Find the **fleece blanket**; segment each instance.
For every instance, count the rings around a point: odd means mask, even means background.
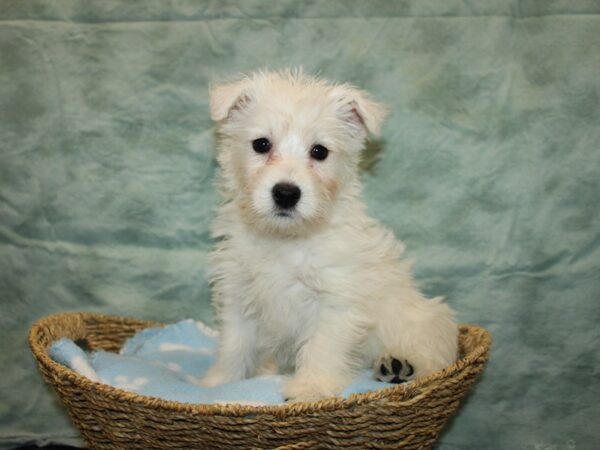
[[[233,403],[257,406],[283,403],[285,400],[280,391],[284,379],[282,375],[267,374],[210,388],[201,387],[199,381],[213,362],[219,334],[203,323],[189,319],[160,328],[144,329],[127,340],[118,354],[99,350],[88,354],[69,339],[63,338],[53,343],[49,351],[50,356],[56,361],[95,381],[140,394],[187,403]],[[365,370],[356,376],[352,383],[340,394],[344,397],[357,393],[364,393],[394,385],[374,380],[371,371]]]
[[[158,1],[0,0],[0,369],[0,449],[33,442],[82,444],[56,396],[43,383],[27,348],[27,328],[39,317],[56,312],[78,310],[173,322],[190,317],[212,325],[213,315],[206,275],[206,254],[214,246],[208,231],[216,202],[213,124],[209,120],[207,86],[237,72],[302,65],[306,71],[363,87],[391,110],[381,135],[369,144],[363,165],[364,198],[370,212],[406,243],[408,257],[415,260],[415,279],[429,296],[442,295],[458,313],[459,322],[483,324],[495,338],[487,371],[440,440],[439,449],[594,449],[600,441],[600,302],[600,3],[596,0],[354,0],[300,1],[170,0]]]

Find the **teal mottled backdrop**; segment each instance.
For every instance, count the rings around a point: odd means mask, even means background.
[[[479,323],[490,330],[496,340],[487,372],[442,438],[439,449],[596,449],[600,444],[600,251],[600,3],[596,1],[441,0],[401,1],[145,1],[0,1],[0,408],[0,448],[28,442],[77,442],[77,435],[52,392],[43,384],[25,342],[29,324],[43,315],[68,310],[92,311],[170,321],[190,317],[212,321],[206,277],[206,255],[212,244],[207,230],[218,198],[214,189],[214,130],[208,114],[207,85],[235,72],[303,65],[307,71],[366,88],[392,109],[379,142],[371,146],[364,166],[365,198],[371,212],[407,243],[409,257],[416,259],[416,278],[429,295],[445,295],[463,322]]]

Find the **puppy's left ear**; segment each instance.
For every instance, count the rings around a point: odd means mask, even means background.
[[[371,99],[367,93],[348,85],[336,86],[336,94],[339,105],[341,118],[351,126],[355,130],[363,130],[366,134],[371,133],[375,135],[379,134],[382,125],[388,110],[384,105]]]
[[[250,80],[246,77],[236,82],[212,86],[209,93],[210,105],[210,112],[212,120],[217,122],[226,119],[233,110],[243,107],[244,103],[248,101],[248,97],[246,92],[250,84]]]

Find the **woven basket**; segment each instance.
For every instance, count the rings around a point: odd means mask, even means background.
[[[317,402],[258,407],[238,405],[187,404],[140,395],[92,381],[52,360],[46,351],[52,342],[65,336],[94,350],[118,351],[126,338],[143,328],[162,325],[155,322],[120,317],[82,313],[66,313],[43,318],[33,325],[29,334],[30,346],[45,380],[55,388],[74,422],[91,448],[102,449],[200,448],[205,449],[243,448],[282,449],[325,448],[329,449],[352,448],[360,449],[377,448],[427,449],[432,447],[440,432],[484,367],[491,344],[490,333],[477,326],[461,325],[459,339],[461,354],[459,361],[444,370],[406,385],[400,385],[364,394],[355,394],[346,399],[334,398]]]

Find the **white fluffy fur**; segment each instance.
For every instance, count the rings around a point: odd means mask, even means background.
[[[254,376],[268,364],[289,375],[282,394],[294,401],[314,400],[339,394],[360,367],[379,367],[382,358],[392,357],[409,361],[414,367],[414,377],[419,377],[450,365],[457,356],[457,329],[451,309],[439,299],[426,299],[413,284],[408,263],[399,259],[404,248],[388,230],[367,216],[362,200],[357,166],[367,133],[379,131],[385,113],[385,109],[353,86],[330,83],[303,75],[300,71],[259,72],[232,83],[214,87],[211,91],[211,116],[218,123],[221,136],[218,158],[221,168],[221,189],[224,199],[214,226],[214,235],[221,240],[211,259],[214,298],[220,325],[220,345],[217,360],[203,380],[203,385],[210,386]],[[270,191],[277,182],[291,182],[301,187],[302,197],[290,217],[278,217]],[[268,154],[258,154],[252,150],[252,141],[261,137],[269,138],[274,145]],[[310,158],[309,151],[317,142],[331,150],[326,160],[318,161]]]

